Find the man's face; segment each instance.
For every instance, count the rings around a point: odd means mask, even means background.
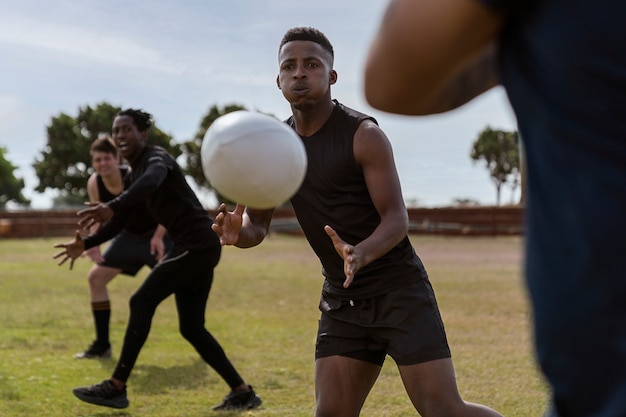
[[[127,115],[115,116],[112,129],[112,135],[122,156],[132,163],[140,154],[145,145],[145,140],[147,135],[147,131],[140,132],[134,122],[133,118]]]
[[[336,74],[332,67],[330,53],[317,43],[309,41],[290,41],[281,48],[279,55],[279,73],[277,79],[277,83],[287,101],[295,108],[300,110],[312,107],[324,97],[330,94],[330,86],[336,82]]]
[[[118,169],[119,161],[119,157],[107,152],[93,151],[91,153],[91,162],[92,166],[98,175],[102,177],[106,177],[111,175]]]

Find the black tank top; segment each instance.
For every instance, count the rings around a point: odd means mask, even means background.
[[[344,106],[335,100],[335,107],[331,115],[322,128],[312,136],[301,138],[306,149],[308,161],[307,173],[300,189],[291,199],[298,220],[309,243],[321,261],[325,278],[323,291],[347,299],[369,298],[403,287],[427,276],[421,261],[415,253],[407,236],[386,254],[360,270],[349,288],[345,290],[342,285],[345,280],[342,258],[338,255],[323,228],[327,224],[334,228],[342,239],[354,246],[369,236],[380,223],[380,217],[370,197],[361,168],[354,158],[353,140],[356,130],[364,120],[377,121],[371,117]],[[292,116],[285,122],[294,128]]]
[[[113,194],[107,189],[101,176],[97,175],[96,177],[97,185],[100,201],[101,202],[106,202],[110,201],[114,198],[120,194]],[[123,179],[128,171],[128,167],[118,167],[122,178]]]

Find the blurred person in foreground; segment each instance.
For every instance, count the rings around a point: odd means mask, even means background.
[[[379,110],[407,115],[426,115],[450,111],[500,83],[506,91],[518,122],[526,156],[527,178],[526,221],[527,225],[525,275],[532,305],[536,352],[539,364],[550,386],[552,398],[548,415],[564,417],[626,417],[626,49],[626,2],[613,0],[531,0],[391,0],[370,52],[365,71],[365,95],[370,104]]]

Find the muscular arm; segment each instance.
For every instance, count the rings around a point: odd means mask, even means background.
[[[475,0],[391,0],[378,33],[371,46],[365,72],[365,94],[368,101],[373,107],[389,112],[411,115],[423,115],[443,112],[456,108],[499,83],[495,62],[495,41],[505,18]]]
[[[404,238],[408,232],[408,215],[402,194],[400,184],[393,157],[392,147],[383,131],[373,122],[368,120],[362,123],[355,134],[354,143],[354,152],[356,160],[361,166],[370,196],[381,219],[380,223],[371,235],[356,245],[354,249],[362,253],[362,263],[358,266],[362,267],[377,259],[388,252]]]
[[[89,178],[87,184],[87,191],[90,203],[100,202],[100,198],[97,183],[97,174],[93,173]],[[90,227],[89,230],[90,233],[96,233],[100,226],[100,223],[96,223]]]
[[[353,150],[356,161],[361,167],[370,197],[380,218],[380,223],[369,236],[354,246],[344,241],[331,226],[326,225],[324,229],[331,240],[336,251],[344,259],[344,271],[345,275],[344,288],[349,287],[360,269],[387,253],[405,237],[408,231],[408,214],[405,206],[395,165],[391,146],[386,136],[382,131],[373,121],[368,120],[361,123],[354,137]]]

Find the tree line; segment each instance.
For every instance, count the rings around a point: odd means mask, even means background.
[[[36,157],[33,166],[39,181],[35,191],[42,193],[49,188],[57,191],[53,206],[77,206],[88,200],[86,189],[87,179],[93,172],[89,150],[92,142],[101,135],[109,135],[113,118],[121,108],[104,102],[93,107],[89,106],[79,107],[77,116],[73,116],[63,113],[53,117],[46,127],[47,143]],[[523,191],[519,136],[517,131],[510,132],[494,129],[488,126],[478,135],[469,154],[473,161],[484,163],[496,188],[496,202],[500,204],[502,187],[508,185],[514,193],[518,187],[522,187],[522,200],[524,195]],[[149,143],[163,147],[176,158],[182,156],[181,164],[186,175],[192,178],[199,187],[209,190],[213,189],[203,172],[200,157],[201,144],[207,130],[217,118],[229,112],[247,109],[239,104],[230,104],[222,107],[213,104],[202,118],[194,136],[189,140],[179,143],[171,136],[160,129],[155,121],[147,139]],[[0,146],[0,209],[5,208],[7,203],[11,202],[27,208],[31,202],[23,196],[24,180],[15,177],[14,172],[17,168],[6,159],[6,149]],[[224,201],[223,196],[218,195],[218,201]]]

